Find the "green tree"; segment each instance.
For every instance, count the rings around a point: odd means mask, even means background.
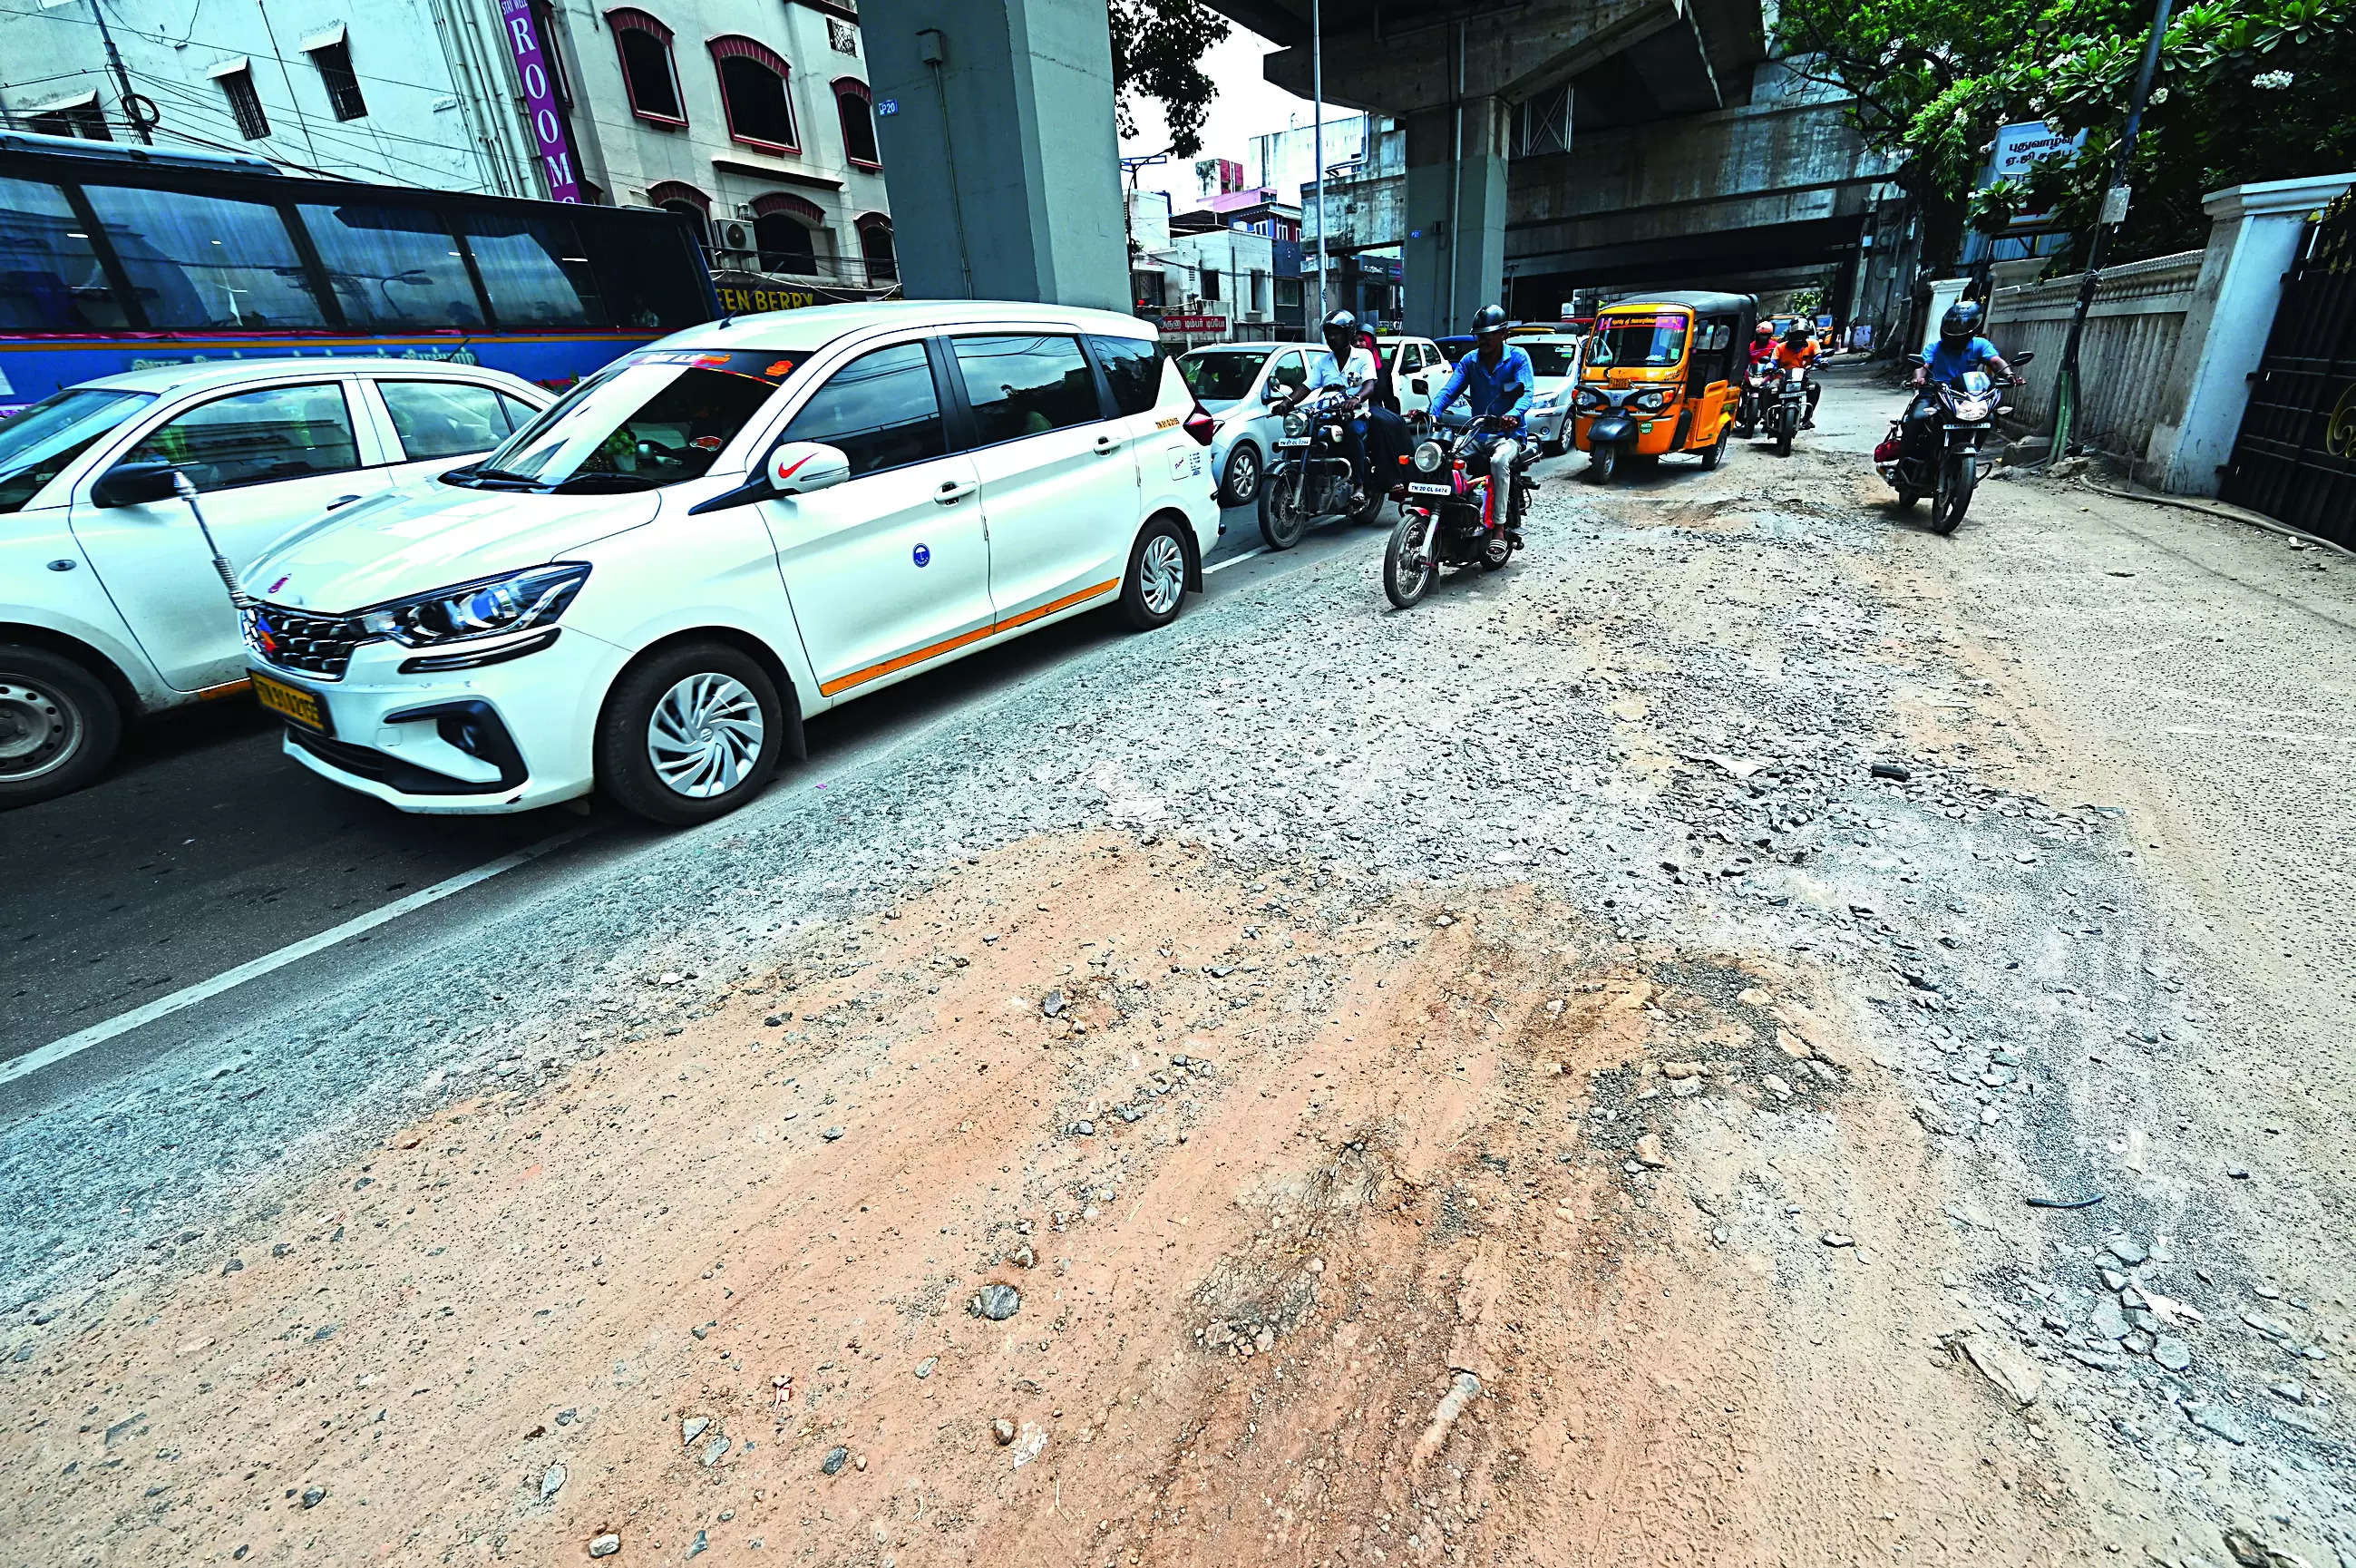
[[[1171,139],[1169,151],[1180,158],[1193,157],[1201,148],[1201,129],[1218,88],[1201,67],[1207,51],[1229,34],[1230,23],[1195,0],[1108,0],[1119,130],[1124,137],[1137,134],[1134,109],[1137,98],[1151,98],[1162,105]]]
[[[1871,145],[1901,159],[1899,178],[1925,212],[1925,261],[1952,263],[1967,220],[1996,227],[2008,212],[2051,207],[2083,242],[2091,232],[2115,159],[2152,14],[2150,0],[1991,0],[1969,6],[1951,0],[1785,0],[1778,38],[1805,73],[1855,93],[1854,121]],[[2356,27],[2349,0],[2196,0],[2172,17],[2129,177],[2136,200],[2110,254],[2119,262],[2200,246],[2208,232],[2201,197],[2229,184],[2345,170],[2356,165]],[[2087,133],[2077,158],[2047,158],[2027,179],[1974,194],[1999,125],[2040,119],[2062,135]]]

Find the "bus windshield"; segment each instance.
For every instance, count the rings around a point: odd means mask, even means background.
[[[442,476],[445,482],[478,488],[568,491],[653,489],[701,477],[807,355],[804,350],[731,351],[657,350],[626,358],[577,386],[481,462]]]
[[[1682,314],[1663,314],[1656,316],[1606,316],[1601,319],[1589,346],[1586,362],[1590,368],[1674,368],[1682,362],[1690,319]]]
[[[38,491],[90,446],[153,400],[152,394],[92,388],[65,390],[0,423],[0,514],[20,511]]]

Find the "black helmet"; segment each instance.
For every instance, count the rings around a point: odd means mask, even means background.
[[[1346,335],[1352,342],[1355,343],[1357,333],[1357,321],[1350,311],[1337,309],[1326,317],[1323,325],[1323,333],[1329,340],[1337,333]]]
[[[1795,349],[1804,345],[1813,336],[1810,328],[1805,323],[1794,322],[1784,333],[1783,343]]]
[[[1474,316],[1472,326],[1472,334],[1477,336],[1504,332],[1507,324],[1506,314],[1500,306],[1493,304],[1483,307]]]
[[[1976,300],[1964,299],[1950,306],[1942,317],[1940,334],[1941,343],[1952,346],[1961,346],[1980,333],[1984,320],[1982,306]]]

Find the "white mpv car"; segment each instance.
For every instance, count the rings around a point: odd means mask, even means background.
[[[617,360],[478,463],[350,507],[285,540],[245,574],[249,661],[260,700],[285,717],[288,754],[323,776],[413,812],[518,811],[603,792],[631,812],[674,825],[717,817],[757,793],[783,756],[801,757],[805,719],[1019,632],[1116,603],[1140,629],[1173,619],[1218,529],[1205,447],[1211,426],[1144,322],[1110,313],[989,302],[899,302],[800,309],[698,326]]]
[[[209,527],[233,565],[250,562],[289,529],[490,449],[550,405],[556,394],[509,374],[478,366],[380,358],[257,359],[154,368],[96,379],[62,391],[0,423],[0,808],[30,803],[79,789],[104,771],[131,717],[247,690],[238,616],[170,476],[177,468],[200,488]]]

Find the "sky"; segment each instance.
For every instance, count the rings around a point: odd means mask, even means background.
[[[1206,57],[1205,70],[1219,88],[1204,127],[1202,157],[1227,157],[1248,164],[1251,137],[1313,123],[1312,102],[1269,83],[1263,74],[1262,57],[1275,48],[1265,39],[1237,26]],[[1170,190],[1192,202],[1196,192],[1192,159],[1173,160],[1140,170],[1137,182],[1141,188]],[[1152,154],[1167,146],[1167,133],[1159,104],[1146,99],[1137,104],[1141,135],[1120,140],[1119,152],[1124,156]],[[1328,124],[1351,114],[1329,105],[1325,113]]]

